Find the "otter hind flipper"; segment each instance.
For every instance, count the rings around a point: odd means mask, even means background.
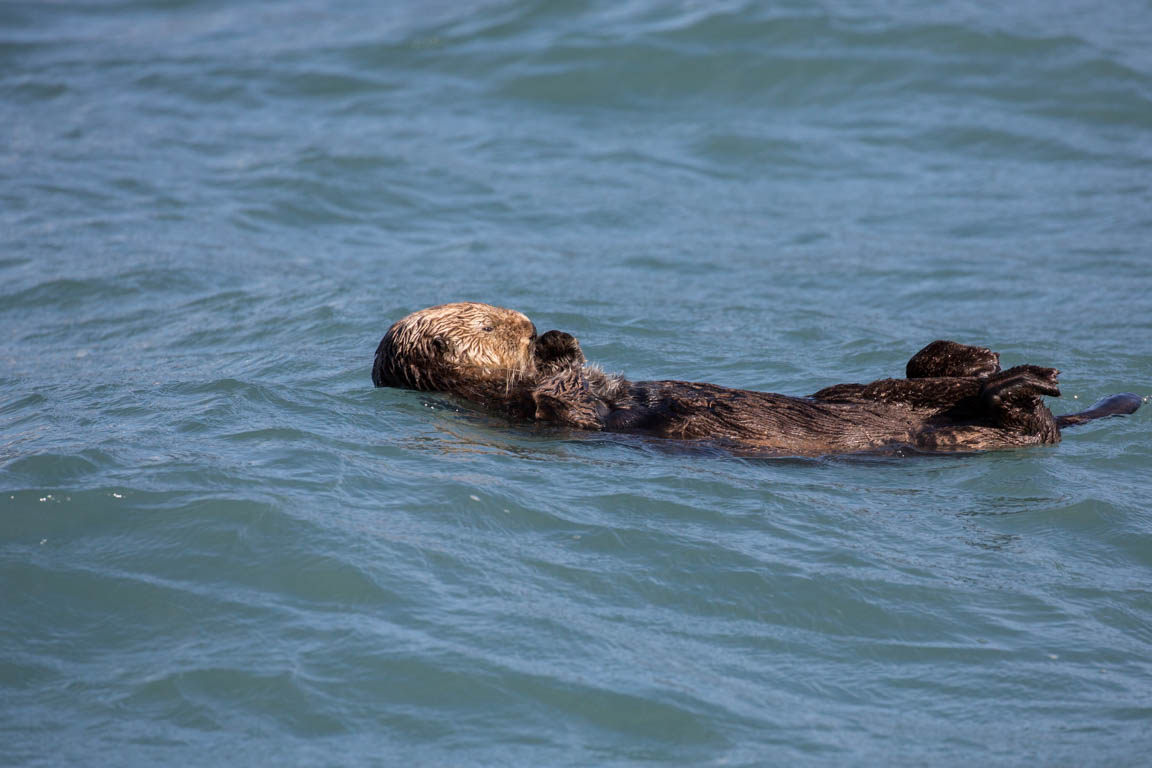
[[[1057,417],[1056,421],[1059,428],[1063,429],[1069,426],[1076,426],[1095,419],[1133,414],[1140,407],[1144,399],[1133,393],[1119,393],[1101,399],[1086,410]]]
[[[1040,396],[1060,397],[1061,393],[1059,387],[1057,369],[1031,365],[1020,365],[997,374],[984,381],[980,391],[980,397],[988,405],[992,407],[1038,402]]]
[[[1043,403],[1043,396],[1060,397],[1057,369],[1033,365],[1022,365],[1014,367],[983,380],[978,398],[983,411],[983,418],[991,419],[991,425],[1017,435],[1022,435],[1042,443],[1055,443],[1060,441],[1060,432],[1052,413]]]
[[[1001,372],[999,354],[987,348],[965,345],[953,341],[937,340],[924,347],[909,360],[906,367],[906,378],[911,379],[951,377],[971,377],[983,379]]]

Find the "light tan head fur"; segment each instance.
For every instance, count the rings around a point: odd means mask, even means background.
[[[467,394],[488,389],[493,394],[500,387],[507,391],[524,378],[534,373],[533,350],[537,332],[532,322],[521,312],[476,302],[460,302],[435,306],[412,313],[392,325],[378,347],[373,368],[373,381],[376,385]]]

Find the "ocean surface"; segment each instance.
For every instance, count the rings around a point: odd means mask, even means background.
[[[965,2],[416,1],[23,0],[0,3],[0,764],[14,766],[1145,765],[1152,746],[1152,408],[1068,430],[1061,444],[993,454],[754,459],[674,443],[512,424],[434,395],[371,387],[372,352],[389,324],[412,310],[457,299],[501,304],[579,336],[589,359],[634,378],[677,378],[801,395],[833,383],[899,376],[909,355],[937,337],[993,346],[1006,364],[1035,363],[1062,369],[1061,414],[1118,391],[1152,392],[1152,2]]]

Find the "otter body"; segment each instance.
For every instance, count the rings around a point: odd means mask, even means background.
[[[374,384],[452,393],[514,417],[589,430],[633,433],[686,440],[709,440],[767,453],[790,455],[840,454],[904,447],[930,451],[975,451],[1060,442],[1060,427],[1137,409],[1141,400],[1133,395],[1116,396],[1083,413],[1055,419],[1041,398],[1059,395],[1056,369],[1025,365],[1002,371],[996,352],[946,341],[933,342],[908,361],[905,378],[827,387],[806,398],[680,381],[631,381],[587,365],[576,338],[555,330],[538,336],[530,320],[519,312],[477,303],[458,303],[429,308],[405,317],[392,326],[379,345],[373,367]]]

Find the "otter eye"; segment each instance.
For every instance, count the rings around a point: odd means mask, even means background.
[[[491,326],[486,326],[482,328],[482,331],[487,332],[491,332],[495,329]]]

